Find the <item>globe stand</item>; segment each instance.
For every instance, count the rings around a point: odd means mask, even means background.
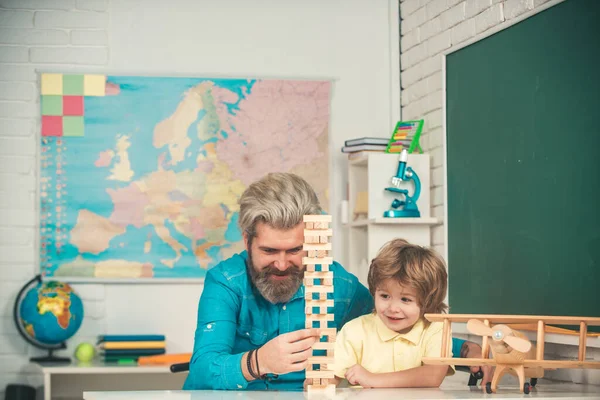
[[[70,363],[71,359],[67,357],[58,357],[53,354],[56,349],[48,349],[48,356],[38,357],[34,357],[30,358],[31,363],[32,362],[41,363]],[[65,346],[63,342],[63,347],[61,348],[66,348],[66,344]]]

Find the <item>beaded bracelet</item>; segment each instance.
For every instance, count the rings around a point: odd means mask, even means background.
[[[250,374],[254,379],[261,379],[261,377],[255,373],[252,367],[252,363],[251,361],[252,355],[255,351],[255,349],[251,349],[248,353],[247,358],[247,367]]]

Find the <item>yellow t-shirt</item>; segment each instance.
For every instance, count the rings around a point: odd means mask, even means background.
[[[389,329],[376,314],[367,314],[346,323],[336,337],[334,372],[336,376],[343,378],[348,368],[356,364],[360,365],[372,373],[382,373],[395,372],[421,366],[423,357],[441,357],[442,333],[443,324],[439,322],[433,322],[426,326],[424,319],[419,319],[408,333],[402,334]],[[448,369],[447,376],[454,374],[454,366]],[[452,343],[449,339],[448,354],[452,354],[451,349]]]

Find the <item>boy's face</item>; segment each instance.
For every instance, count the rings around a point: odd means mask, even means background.
[[[388,279],[381,284],[377,289],[375,295],[375,308],[378,316],[389,329],[401,333],[407,333],[419,319],[421,315],[421,309],[417,302],[417,293],[414,288],[403,286],[392,279]]]

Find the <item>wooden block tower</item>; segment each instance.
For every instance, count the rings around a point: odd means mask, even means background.
[[[327,309],[334,307],[334,299],[327,299],[327,293],[333,293],[333,273],[329,268],[333,261],[330,252],[332,248],[330,240],[333,232],[329,225],[333,219],[330,215],[304,215],[304,221],[305,225],[303,250],[307,251],[307,257],[303,257],[303,263],[306,267],[304,277],[306,307],[305,311],[306,317],[306,328],[316,327],[320,329],[327,342],[318,342],[313,345],[313,350],[326,350],[326,356],[313,356],[309,358],[309,364],[306,371],[306,378],[309,379],[308,392],[319,390],[335,391],[335,385],[332,381],[334,377],[334,370],[327,367],[334,362],[334,353],[336,334],[336,328],[328,328],[328,321],[334,321],[334,314]],[[321,265],[321,270],[316,272],[316,265]],[[313,369],[315,365],[319,366],[318,370]],[[314,299],[317,293],[318,298]]]

